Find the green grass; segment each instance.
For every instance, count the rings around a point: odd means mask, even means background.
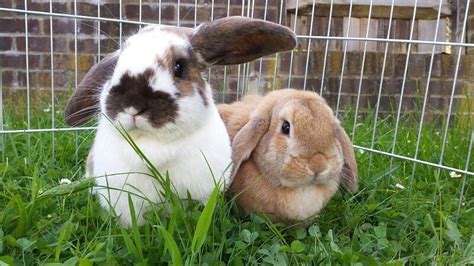
[[[458,220],[456,215],[462,182],[465,177],[451,178],[449,172],[418,164],[410,186],[413,162],[394,159],[390,170],[391,157],[356,150],[360,176],[360,192],[353,194],[342,192],[334,197],[310,227],[274,225],[261,216],[244,217],[234,202],[216,193],[207,207],[190,200],[179,200],[167,190],[167,201],[152,208],[146,215],[147,222],[143,227],[121,228],[116,219],[101,208],[96,198],[88,192],[93,180],[82,179],[85,158],[93,138],[93,131],[68,132],[3,135],[3,159],[0,164],[0,264],[30,265],[37,264],[99,265],[146,264],[232,264],[236,265],[259,264],[395,264],[455,264],[474,263],[474,177],[467,177],[461,211]],[[443,164],[462,169],[465,167],[472,122],[458,119],[451,124]],[[443,130],[427,124],[422,132],[419,159],[438,163]],[[406,115],[402,120],[395,153],[413,157],[417,134],[417,120]],[[16,97],[16,101],[6,99],[4,109],[5,129],[26,128],[26,115],[23,98]],[[394,128],[393,118],[379,118],[374,148],[390,152]],[[46,128],[51,126],[51,112],[48,108],[48,101],[36,100],[31,114],[32,128]],[[373,124],[373,114],[359,119],[354,143],[370,148]],[[351,133],[353,117],[349,114],[344,121],[347,131]],[[73,180],[72,184],[59,186],[61,177]],[[60,111],[57,115],[56,127],[64,126]],[[473,170],[474,164],[472,159],[468,169]],[[396,184],[402,184],[406,189],[397,188]],[[58,102],[59,106],[64,103],[63,99]]]

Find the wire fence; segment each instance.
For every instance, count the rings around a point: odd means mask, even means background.
[[[100,60],[110,49],[103,46],[109,39],[117,40],[114,49],[119,49],[124,38],[143,25],[158,24],[193,27],[204,21],[231,15],[238,15],[269,20],[288,26],[297,33],[298,48],[293,51],[270,56],[242,65],[210,69],[206,76],[216,91],[216,99],[222,103],[240,99],[245,94],[289,87],[315,91],[328,98],[338,116],[345,117],[352,114],[352,124],[347,127],[357,149],[369,152],[371,162],[374,156],[387,156],[394,160],[413,161],[410,178],[416,176],[416,166],[420,164],[473,177],[474,171],[471,157],[473,148],[474,134],[472,123],[473,107],[469,106],[459,111],[457,106],[472,103],[471,97],[474,87],[469,66],[467,50],[474,48],[474,43],[466,42],[468,32],[474,25],[468,25],[471,1],[461,1],[465,5],[455,10],[452,4],[449,16],[443,13],[446,0],[434,1],[431,11],[430,28],[422,29],[425,20],[417,11],[426,8],[423,4],[430,1],[414,0],[407,15],[401,14],[400,3],[410,1],[325,1],[321,0],[269,1],[246,0],[240,1],[179,1],[172,3],[157,1],[153,3],[138,1],[134,4],[136,16],[130,16],[129,3],[118,2],[118,13],[111,15],[107,3],[87,1],[89,6],[95,5],[94,12],[80,14],[78,6],[85,4],[80,1],[69,2],[70,8],[64,11],[55,11],[55,1],[39,1],[49,6],[41,10],[30,9],[31,0],[23,3],[0,8],[0,14],[22,19],[22,32],[15,33],[17,49],[20,38],[25,44],[22,53],[24,61],[18,73],[26,73],[24,81],[12,86],[4,77],[0,82],[0,139],[3,155],[5,136],[12,134],[24,134],[47,133],[52,134],[51,150],[54,161],[56,146],[54,134],[64,132],[93,131],[93,126],[71,128],[65,126],[57,112],[62,110],[58,103],[56,94],[64,92],[66,86],[57,85],[54,75],[61,75],[63,64],[57,64],[55,55],[63,48],[54,44],[58,34],[68,35],[72,52],[72,73],[68,81],[70,86],[76,87],[84,73],[78,65],[83,52],[79,48],[85,36],[79,29],[87,22],[94,30],[89,35],[94,37],[95,53],[95,59]],[[49,127],[35,127],[32,122],[31,111],[34,104],[31,71],[32,58],[39,53],[28,50],[33,33],[29,20],[43,18],[42,35],[48,37],[49,51],[42,51],[42,56],[47,55],[49,71],[50,119]],[[11,88],[26,92],[26,116],[22,128],[12,128],[5,124],[5,100],[3,96]],[[461,152],[464,164],[446,164],[446,145],[453,145],[447,141],[454,120],[466,118],[464,135],[458,137],[469,140],[468,149]],[[433,113],[439,116],[441,140],[438,155],[430,157],[420,157],[420,145],[424,127],[435,122]],[[413,76],[418,74],[411,67],[417,58],[423,60],[425,68],[420,71],[423,78],[415,84],[419,90],[416,123],[408,125],[404,119],[405,106],[412,103],[411,93]],[[418,127],[413,153],[405,154],[397,149],[400,140],[399,129],[406,126]],[[356,136],[362,113],[371,112],[373,120],[370,143],[357,143]],[[388,116],[393,126],[389,148],[384,150],[377,147],[379,121]],[[435,98],[445,100],[444,110],[431,110],[430,105],[437,82],[442,82],[448,87],[443,94],[437,94]],[[71,31],[57,33],[57,19],[72,21]],[[449,71],[444,68],[444,61],[439,61],[448,49],[451,62]],[[383,110],[388,106],[385,98],[395,96],[392,108],[388,113]],[[375,13],[374,8],[379,6],[387,2],[385,14]],[[365,17],[354,13],[355,7],[366,7]],[[13,67],[2,61],[0,72],[6,73]],[[445,34],[444,30],[447,19],[451,21],[447,25],[457,31]],[[110,25],[119,26],[114,36],[107,31]],[[367,81],[373,83],[371,95],[366,94]],[[467,182],[465,177],[460,191],[461,199]],[[432,31],[429,39],[423,39],[424,31]],[[443,77],[436,76],[438,71],[450,73]],[[375,54],[377,69],[371,72]],[[153,18],[145,17],[150,8],[153,12]],[[396,92],[387,92],[389,85],[395,87]],[[404,36],[397,36],[397,30],[406,31]],[[368,96],[371,100],[371,106],[363,102]],[[170,19],[168,13],[171,6],[174,17]],[[328,9],[326,14],[319,15],[323,7]],[[351,95],[346,93],[348,85],[353,90]],[[375,20],[379,23],[377,28],[372,27]],[[6,56],[12,51],[0,52]],[[393,79],[397,81],[395,85],[389,84]],[[337,23],[343,26],[340,30],[336,27]],[[395,53],[404,55],[394,58]],[[424,47],[422,59],[420,54]],[[76,151],[78,143],[76,134]],[[353,57],[359,60],[354,63]]]

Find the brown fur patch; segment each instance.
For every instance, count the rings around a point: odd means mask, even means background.
[[[128,107],[133,107],[141,115],[147,117],[151,124],[155,127],[159,127],[169,122],[174,122],[177,116],[178,106],[174,99],[168,93],[160,91],[155,91],[150,87],[149,82],[155,73],[152,69],[147,69],[145,72],[136,76],[132,76],[128,73],[123,74],[118,85],[112,87],[106,100],[106,114],[113,119],[121,112]]]

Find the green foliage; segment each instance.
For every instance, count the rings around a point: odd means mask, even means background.
[[[214,211],[217,202],[220,184],[217,184],[214,189],[207,203],[199,217],[193,237],[191,251],[194,253],[199,251],[207,238],[207,234],[209,230],[211,224]]]
[[[338,193],[312,224],[287,226],[269,222],[264,216],[256,215],[245,217],[235,203],[214,190],[205,206],[190,199],[179,199],[173,194],[170,178],[157,172],[152,165],[148,165],[151,173],[163,184],[165,203],[155,204],[144,216],[147,223],[139,227],[134,219],[130,228],[122,228],[118,223],[118,219],[101,208],[96,198],[90,194],[94,179],[83,179],[83,164],[94,135],[89,131],[0,135],[4,156],[0,162],[0,265],[25,264],[69,265],[180,264],[237,265],[266,264],[276,265],[311,264],[397,265],[410,264],[461,264],[474,263],[474,179],[467,176],[464,195],[459,195],[464,176],[457,178],[450,177],[449,172],[418,164],[412,176],[414,163],[356,149],[360,175],[361,190],[355,194],[344,192]],[[394,117],[379,118],[373,148],[410,157],[414,156],[418,127],[417,119],[405,115],[402,119],[397,137],[396,147],[392,147],[394,128]],[[449,128],[443,164],[464,169],[466,161],[472,122],[454,120]],[[426,123],[421,133],[418,159],[439,162],[444,128]],[[374,117],[370,114],[363,118],[359,118],[354,137],[356,145],[371,147]],[[6,129],[26,128],[24,108],[18,104],[11,108],[5,107]],[[38,104],[31,112],[32,128],[49,128],[51,124],[46,102]],[[342,121],[349,133],[352,129],[353,113],[348,113]],[[456,216],[459,197],[462,198],[460,216]],[[57,116],[56,127],[63,126],[60,112]],[[62,178],[71,179],[71,184],[59,184]],[[473,159],[467,169],[473,169]],[[132,213],[136,211],[130,203]]]

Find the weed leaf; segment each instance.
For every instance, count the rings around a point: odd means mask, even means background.
[[[446,218],[447,229],[445,231],[444,229],[444,234],[445,238],[456,243],[458,243],[462,241],[462,236],[456,224],[453,222],[448,218]]]
[[[465,249],[463,254],[463,258],[460,264],[474,264],[474,235],[472,235],[470,241],[468,245]]]
[[[58,263],[59,261],[60,255],[62,250],[62,246],[63,242],[68,241],[71,234],[72,231],[73,233],[74,225],[72,222],[72,217],[73,219],[72,215],[71,218],[63,224],[60,231],[57,243],[55,255],[55,259]]]
[[[13,257],[9,256],[1,256],[0,259],[0,266],[4,266],[13,265],[14,261]]]

